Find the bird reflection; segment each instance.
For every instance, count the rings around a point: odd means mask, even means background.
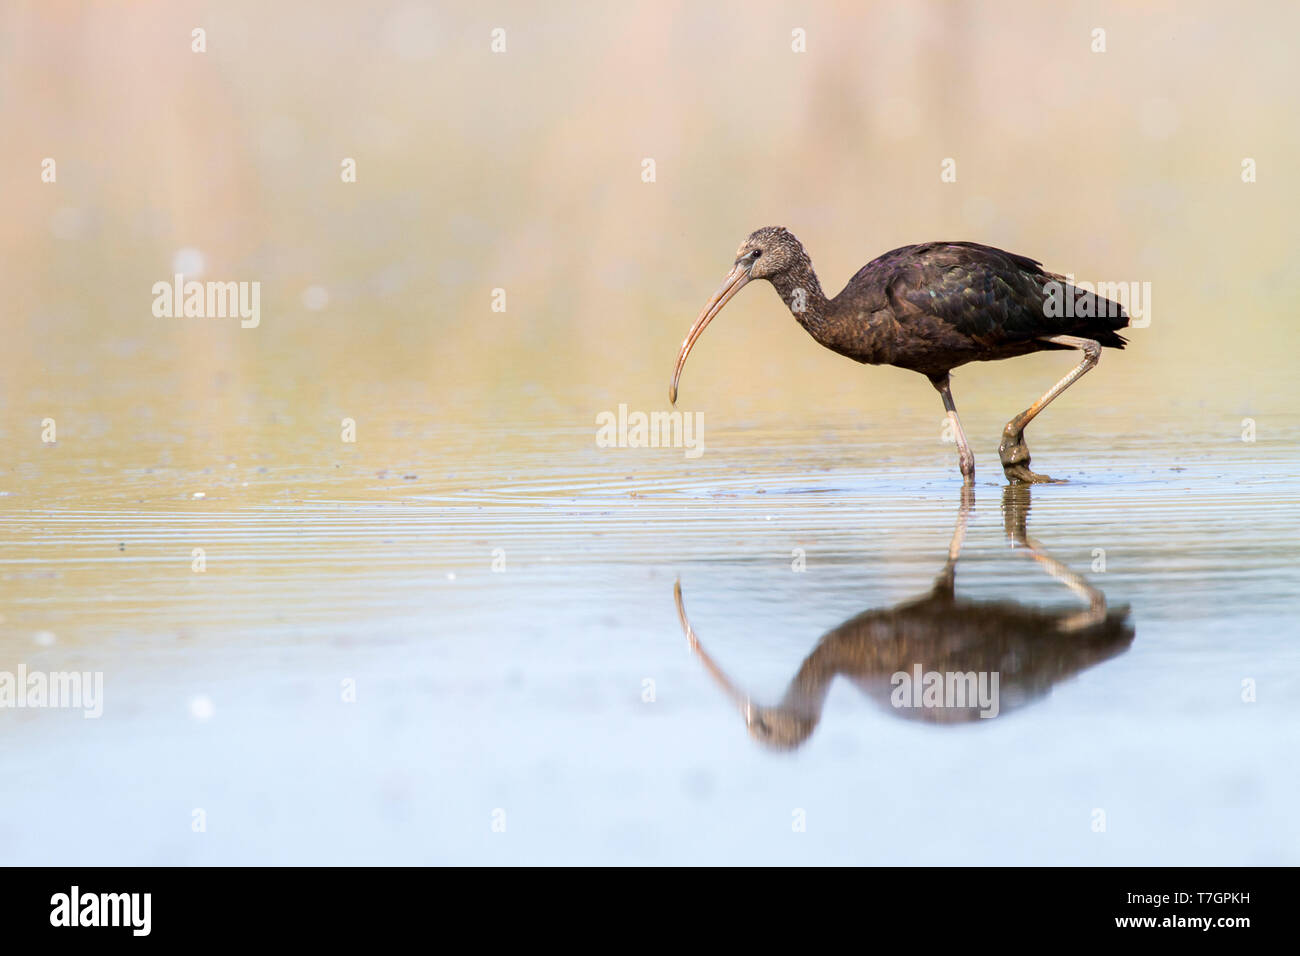
[[[817,726],[830,685],[838,675],[846,677],[879,704],[899,717],[943,724],[962,723],[1006,713],[1045,695],[1052,686],[1126,650],[1134,638],[1126,606],[1108,610],[1104,595],[1080,575],[1046,553],[1025,531],[1030,499],[1029,485],[1006,487],[1002,503],[1006,536],[1016,549],[1084,601],[1087,608],[1039,608],[1008,600],[979,602],[955,595],[955,570],[974,503],[973,489],[966,487],[945,564],[928,593],[895,606],[864,611],[824,635],[796,673],[781,701],[772,707],[758,704],[736,685],[704,649],[686,616],[680,584],[675,584],[676,607],[690,648],[720,687],[739,707],[751,736],[773,749],[790,750],[806,742]],[[957,696],[924,698],[919,689],[924,674],[957,687]],[[995,700],[980,696],[991,690]]]

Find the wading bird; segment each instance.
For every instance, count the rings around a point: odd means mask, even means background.
[[[764,227],[752,233],[739,247],[733,267],[688,331],[676,363],[668,397],[675,406],[681,372],[692,347],[715,316],[750,280],[765,279],[775,287],[798,321],[821,345],[864,364],[889,365],[924,373],[940,394],[955,435],[963,480],[973,481],[975,461],[957,416],[950,385],[950,370],[969,362],[1004,359],[1044,350],[1080,349],[1083,361],[1005,426],[999,450],[1005,474],[1011,483],[1053,480],[1032,472],[1023,430],[1043,408],[1097,364],[1103,347],[1122,349],[1126,341],[1115,332],[1129,324],[1122,305],[1073,286],[1062,276],[1044,271],[1038,261],[971,242],[933,242],[900,247],[865,265],[833,299],[824,295],[810,259],[799,240],[783,227]]]
[[[686,614],[679,582],[673,589],[681,626],[691,651],[740,711],[751,736],[772,749],[793,750],[809,738],[819,722],[831,684],[837,677],[849,680],[883,708],[899,717],[940,724],[977,723],[1044,698],[1053,686],[1127,650],[1135,637],[1127,606],[1108,608],[1104,595],[1079,574],[1049,555],[1026,531],[1030,489],[1022,485],[1003,489],[1004,530],[1016,553],[1027,556],[1088,604],[1086,609],[1035,607],[1011,600],[977,601],[955,595],[955,571],[973,504],[973,489],[966,485],[947,560],[928,593],[895,606],[865,610],[824,635],[799,668],[780,702],[769,707],[756,703],[707,655]],[[937,700],[919,705],[902,690],[909,684],[901,676],[940,674],[956,688],[965,686],[964,700]],[[993,701],[980,701],[974,687],[982,676],[993,689]]]

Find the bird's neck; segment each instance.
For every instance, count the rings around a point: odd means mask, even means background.
[[[796,319],[804,328],[815,335],[825,322],[829,303],[824,293],[808,256],[800,250],[801,254],[791,267],[770,278],[771,283]]]
[[[843,291],[831,300],[827,298],[806,255],[802,254],[793,266],[770,280],[797,320],[818,343],[831,350],[860,362],[872,364],[890,364],[894,355],[893,333],[887,320],[863,312]]]

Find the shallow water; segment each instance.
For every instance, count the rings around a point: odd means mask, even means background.
[[[596,449],[590,429],[537,426],[507,454],[471,456],[494,441],[491,427],[442,431],[403,472],[338,461],[311,467],[233,461],[204,469],[144,467],[91,477],[73,456],[0,497],[4,612],[0,667],[104,672],[104,716],[89,721],[73,710],[13,710],[0,725],[7,770],[0,785],[0,842],[10,863],[394,862],[1297,863],[1295,747],[1300,731],[1300,667],[1296,627],[1300,486],[1290,442],[1162,441],[1173,425],[1116,441],[1030,434],[1036,464],[1071,481],[1007,493],[984,454],[955,572],[956,600],[937,636],[914,626],[909,643],[870,672],[830,674],[823,703],[784,749],[760,740],[783,693],[822,635],[863,612],[895,609],[931,591],[964,510],[950,445],[917,449],[908,429],[866,453],[854,426],[719,427],[705,456],[688,462],[679,449]],[[890,706],[884,676],[917,649],[931,660],[965,639],[975,643],[952,659],[1002,668],[1003,710],[993,719],[935,720]],[[963,636],[981,601],[1021,614],[1077,615],[1089,606],[1016,535],[1017,515],[1040,552],[1092,583],[1122,622],[1097,649],[1040,623],[1008,646]],[[673,595],[677,581],[702,655],[689,647]],[[192,571],[192,548],[204,548],[206,571]],[[192,832],[194,809],[205,812],[206,832]],[[1257,701],[1243,703],[1244,680],[1255,681]],[[735,688],[733,701],[706,662]]]

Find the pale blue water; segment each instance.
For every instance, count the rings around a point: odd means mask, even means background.
[[[726,434],[696,463],[672,453],[594,450],[588,431],[554,430],[531,453],[459,463],[463,488],[378,483],[368,499],[330,497],[327,475],[285,503],[176,500],[132,507],[119,475],[106,506],[11,495],[1,503],[5,659],[35,669],[104,671],[104,717],[54,710],[1,712],[0,859],[7,863],[1172,863],[1300,863],[1296,745],[1300,737],[1300,472],[1286,444],[1245,449],[1231,442],[1111,445],[1095,439],[1042,456],[1072,483],[1032,488],[1027,530],[1044,549],[1129,611],[1132,638],[1108,658],[1051,679],[1048,693],[996,718],[943,726],[902,718],[841,676],[831,686],[818,724],[797,750],[776,753],[750,737],[741,714],[687,648],[672,593],[678,578],[695,633],[712,659],[758,704],[774,704],[822,634],[864,610],[890,607],[925,592],[944,565],[961,500],[949,458],[849,465],[830,456],[853,436],[835,431]],[[1085,605],[1005,537],[1000,479],[985,461],[955,579],[958,597],[1064,609]],[[197,541],[208,550],[208,572],[191,574],[188,554]],[[342,681],[355,681],[356,703],[341,701]],[[206,832],[192,831],[195,808],[205,812]],[[794,549],[803,549],[806,571],[792,571]],[[1248,678],[1258,700],[1241,700]]]

